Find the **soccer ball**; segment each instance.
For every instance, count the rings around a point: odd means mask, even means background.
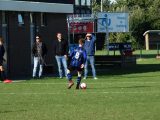
[[[80,86],[81,89],[86,89],[87,87],[86,83],[81,83]]]

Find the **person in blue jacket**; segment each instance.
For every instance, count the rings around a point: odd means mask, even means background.
[[[89,61],[92,69],[93,78],[95,79],[99,79],[96,77],[95,62],[94,56],[95,54],[95,41],[96,39],[94,35],[89,33],[87,33],[86,36],[84,45],[84,49],[86,50],[87,55],[87,59],[85,63],[84,70],[84,79],[88,78],[87,77],[88,71],[88,66],[89,62],[88,64]]]
[[[84,64],[86,60],[86,52],[83,47],[83,39],[79,39],[79,46],[71,51],[71,54],[70,52],[68,63],[69,63],[67,71],[67,75],[69,83],[68,85],[68,89],[70,89],[74,84],[73,79],[72,81],[72,76],[71,72],[75,70],[76,70],[78,74],[77,81],[76,89],[80,89],[79,88],[81,81],[81,77],[84,66]]]

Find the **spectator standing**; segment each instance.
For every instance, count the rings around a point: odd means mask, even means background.
[[[43,66],[45,62],[44,61],[44,57],[45,57],[47,53],[47,49],[45,43],[43,43],[41,37],[37,35],[36,38],[36,40],[32,48],[32,52],[34,59],[33,76],[32,74],[33,79],[34,78],[36,78],[37,70],[39,66],[39,70],[38,77],[41,78],[42,76],[43,70]]]
[[[68,42],[62,38],[62,33],[57,33],[57,40],[54,41],[54,52],[58,67],[59,77],[62,78],[63,78],[63,72],[62,65],[63,65],[65,76],[66,78],[67,76],[67,62],[68,48]]]
[[[95,79],[99,79],[96,77],[95,62],[94,56],[95,54],[95,41],[96,39],[94,35],[89,33],[87,33],[86,36],[85,41],[84,48],[86,51],[87,55],[87,59],[85,63],[84,70],[84,79],[87,79],[88,69],[88,67],[89,61],[92,69],[93,78]]]

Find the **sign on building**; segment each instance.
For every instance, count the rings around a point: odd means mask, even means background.
[[[129,19],[129,14],[127,13],[110,13],[100,12],[102,13],[98,13],[98,17],[97,28],[97,32],[101,32],[102,33],[107,31],[110,32],[129,32],[129,22],[128,17]]]
[[[70,33],[81,33],[94,32],[94,20],[91,15],[92,14],[72,14],[74,15],[69,15],[67,16],[68,22],[68,29]]]
[[[73,32],[76,33],[82,33],[93,32],[93,22],[71,22],[70,25],[70,32],[73,33]]]

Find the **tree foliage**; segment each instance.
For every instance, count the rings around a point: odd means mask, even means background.
[[[160,4],[159,0],[116,0],[116,2],[114,3],[106,2],[107,6],[108,7],[104,8],[104,11],[109,12],[107,11],[114,12],[128,12],[129,14],[129,19],[130,33],[111,33],[110,36],[110,41],[114,42],[118,42],[131,41],[131,39],[134,44],[136,40],[136,42],[137,44],[144,45],[144,38],[143,33],[148,30],[155,29],[160,29]],[[96,8],[100,9],[100,6]]]

